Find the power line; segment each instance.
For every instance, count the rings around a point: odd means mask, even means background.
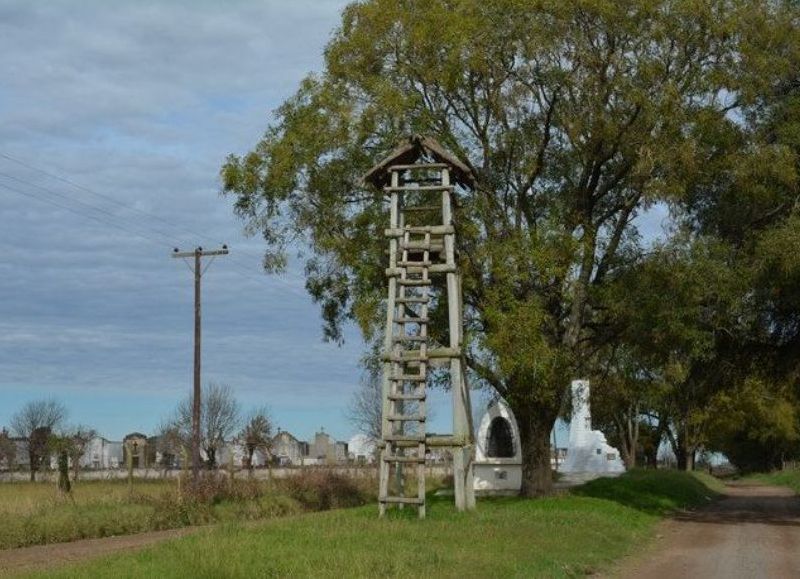
[[[145,240],[163,247],[162,242],[154,240],[138,232],[128,229],[121,225],[112,223],[107,220],[102,219],[94,215],[81,212],[67,205],[62,204],[45,197],[38,196],[29,192],[12,187],[4,183],[0,183],[0,187],[18,194],[29,197],[65,210],[81,217],[92,219],[105,225],[114,227],[136,236],[140,237]]]
[[[218,242],[209,237],[156,215],[127,204],[120,201],[111,196],[100,193],[67,178],[20,160],[5,153],[0,152],[0,156],[32,171],[40,173],[50,178],[58,180],[98,198],[106,200],[126,210],[137,213],[144,217],[154,219],[171,227],[183,231],[194,239],[199,238],[214,243]],[[0,172],[4,176],[74,202],[105,214],[117,220],[121,220],[126,218],[91,204],[53,191],[40,185]],[[187,238],[174,236],[149,226],[144,226],[150,231],[165,238],[170,240],[170,246],[177,242],[184,242]],[[294,294],[306,296],[305,292],[297,291],[297,288],[286,280],[277,276],[271,277],[292,290]],[[231,261],[241,270],[251,274],[247,263],[234,257]],[[242,249],[237,249],[238,253],[250,257],[261,264],[261,257]],[[247,275],[252,279],[264,283],[265,279]],[[303,280],[295,276],[298,282]]]
[[[122,220],[119,216],[102,208],[68,196],[48,188],[16,177],[2,172],[0,172],[0,176],[13,180],[18,183],[32,187],[51,195],[64,199],[69,202],[77,204],[86,208],[91,211],[94,211],[105,215],[115,220]],[[168,240],[167,245],[173,244],[180,239],[173,237],[158,230],[146,227],[152,232],[163,237]],[[116,226],[118,224],[112,223]]]
[[[0,157],[24,167],[30,170],[60,181],[96,197],[106,200],[120,207],[158,221],[173,228],[179,229],[193,238],[198,238],[215,243],[219,242],[202,233],[192,230],[168,220],[158,215],[145,211],[123,202],[109,195],[103,194],[81,184],[62,176],[31,164],[16,158],[6,153],[0,152]],[[261,257],[240,248],[237,252],[251,257],[260,261]]]
[[[18,194],[30,197],[68,211],[79,216],[90,218],[102,224],[110,226],[144,239],[161,247],[179,245],[185,240],[181,237],[176,237],[157,229],[136,222],[126,223],[125,218],[103,208],[69,196],[29,181],[1,172],[0,176],[13,180],[18,183],[32,187],[48,194],[85,208],[83,211],[29,191],[21,190],[0,182],[0,186]],[[237,269],[236,273],[260,284],[266,284],[267,280],[261,277],[254,276],[245,263],[239,260],[231,260],[231,264]],[[307,297],[306,293],[300,290],[286,280],[273,275],[271,278],[291,290],[295,295]],[[130,228],[130,225],[142,227],[161,238],[157,239]],[[93,212],[106,216],[104,219]],[[0,156],[4,156],[1,152]]]

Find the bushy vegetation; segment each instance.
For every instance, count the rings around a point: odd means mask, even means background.
[[[744,480],[766,484],[788,487],[800,494],[800,468],[789,468],[784,470],[767,473],[758,473],[747,476]]]
[[[450,498],[431,498],[428,519],[416,520],[414,508],[391,512],[389,519],[378,520],[375,505],[272,520],[252,525],[224,525],[145,550],[40,574],[32,577],[228,577],[419,577],[474,577],[505,576],[570,577],[602,571],[647,540],[662,513],[705,503],[714,493],[710,478],[677,472],[637,471],[618,478],[592,482],[565,496],[534,500],[515,498],[481,499],[474,513],[457,513]],[[323,479],[313,478],[299,486],[306,489]],[[198,557],[197,553],[215,553],[221,556]]]
[[[697,472],[689,473],[678,471],[633,470],[617,478],[602,478],[591,481],[572,491],[576,495],[610,500],[641,511],[661,515],[675,510],[703,505],[718,497],[722,484],[711,476]]]
[[[82,482],[75,486],[72,496],[62,496],[53,486],[40,483],[12,483],[0,486],[0,515],[5,517],[0,529],[0,549],[134,533],[216,523],[258,520],[305,512],[363,505],[374,499],[377,483],[371,478],[353,478],[325,470],[303,472],[289,478],[270,481],[249,479],[231,480],[226,476],[208,473],[195,488],[184,480],[179,490],[177,481],[137,481],[131,490],[124,481]]]

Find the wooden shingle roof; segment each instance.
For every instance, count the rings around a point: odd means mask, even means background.
[[[442,146],[439,142],[432,138],[419,135],[413,135],[402,141],[395,150],[369,170],[364,177],[364,181],[379,188],[388,184],[390,179],[389,168],[394,165],[400,165],[413,164],[425,155],[439,163],[444,163],[451,166],[451,180],[465,187],[473,187],[474,179],[469,167]]]

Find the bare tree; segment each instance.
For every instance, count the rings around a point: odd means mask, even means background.
[[[206,455],[206,464],[208,468],[215,468],[217,464],[217,455],[224,442],[236,432],[240,422],[240,407],[230,386],[211,383],[202,400],[200,421],[201,429],[201,446]],[[192,433],[192,398],[188,397],[179,403],[173,423],[185,444],[190,445]]]
[[[239,435],[239,439],[246,451],[246,461],[247,467],[252,473],[253,465],[253,457],[256,451],[261,451],[269,455],[272,449],[272,438],[273,424],[268,411],[264,406],[251,412],[248,417],[242,430]]]
[[[97,431],[84,425],[78,425],[70,428],[63,434],[63,438],[67,439],[69,443],[66,448],[69,459],[71,461],[73,470],[73,481],[77,481],[79,476],[80,466],[80,462],[87,449],[89,444],[97,435]]]
[[[47,457],[50,436],[53,430],[63,422],[67,415],[67,410],[62,403],[53,399],[29,402],[11,418],[12,429],[18,436],[27,439],[27,447],[30,469],[30,480],[35,482],[35,476],[40,467],[43,460]]]
[[[347,418],[356,429],[367,437],[369,442],[376,443],[382,439],[382,376],[380,366],[374,367],[368,366],[362,376],[358,388],[353,394],[347,409]]]
[[[0,465],[4,463],[10,471],[14,466],[16,458],[16,446],[14,442],[11,438],[8,431],[4,428],[0,433]]]
[[[353,394],[346,412],[347,418],[358,431],[366,436],[369,442],[376,444],[382,439],[382,413],[383,407],[382,392],[383,370],[381,360],[377,349],[373,348],[372,353],[361,362],[364,368],[358,388]],[[418,411],[419,404],[408,400],[405,404],[405,412],[412,415]],[[435,416],[434,409],[428,407],[426,412],[429,421]],[[409,425],[404,425],[405,429]]]
[[[188,451],[188,445],[191,441],[184,438],[179,427],[172,421],[165,421],[159,426],[155,440],[155,452],[160,456],[157,464],[166,470],[175,464],[177,458],[182,456],[184,450]]]

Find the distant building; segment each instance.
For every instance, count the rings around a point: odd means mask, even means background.
[[[80,460],[80,467],[97,470],[112,469],[119,468],[123,463],[124,456],[123,449],[123,442],[117,441],[110,441],[102,437],[98,436],[90,440]]]
[[[237,441],[225,442],[218,452],[217,461],[219,467],[226,467],[232,459],[235,466],[246,467],[247,451],[245,445]],[[252,459],[252,466],[255,468],[266,466],[270,459],[269,454],[262,449],[257,449],[254,453]]]
[[[308,443],[297,438],[287,431],[279,431],[272,440],[272,454],[276,462],[280,465],[317,465],[346,463],[351,459],[347,442],[334,440],[329,434],[325,433],[323,429],[315,434],[313,442]]]
[[[348,453],[348,445],[346,442],[336,441],[323,429],[315,434],[314,441],[309,447],[309,458],[314,459],[323,464],[326,463],[330,464],[335,463],[347,462],[349,458]]]
[[[349,459],[354,462],[360,464],[368,464],[372,463],[376,460],[377,448],[376,443],[364,434],[357,434],[352,437],[348,443]]]
[[[147,451],[148,441],[147,436],[141,433],[135,432],[125,436],[122,443],[123,447],[123,462],[126,467],[129,452],[131,456],[133,468],[147,468],[148,464],[147,457]]]
[[[309,444],[298,439],[287,431],[283,431],[279,430],[272,440],[272,452],[275,459],[279,465],[302,465],[305,457],[309,456]]]
[[[15,445],[15,462],[14,469],[21,469],[28,470],[30,467],[30,461],[28,443],[28,438],[24,438],[16,437],[11,439]]]

